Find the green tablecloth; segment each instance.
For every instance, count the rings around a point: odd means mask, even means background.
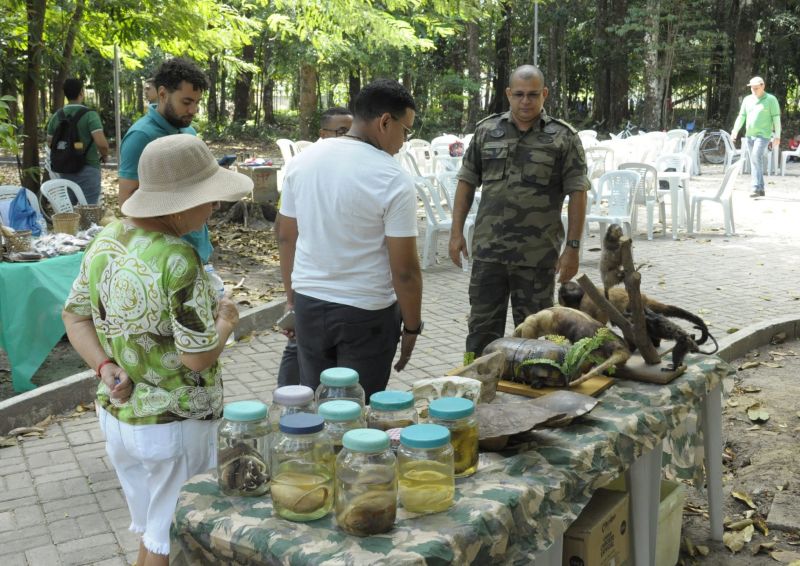
[[[690,356],[688,371],[665,387],[622,380],[599,396],[600,404],[588,415],[566,428],[536,432],[536,448],[515,455],[482,454],[480,470],[471,477],[457,482],[456,504],[447,512],[418,517],[399,509],[396,527],[388,534],[361,538],[349,536],[338,530],[332,516],[308,523],[294,523],[274,516],[270,498],[237,498],[222,496],[211,473],[194,477],[183,487],[172,529],[172,564],[228,563],[247,564],[362,564],[377,565],[486,564],[530,564],[532,556],[548,548],[585,507],[594,491],[624,471],[644,450],[652,449],[667,436],[670,441],[665,460],[679,476],[691,477],[702,462],[693,457],[703,452],[700,435],[690,433],[686,423],[697,416],[703,397],[733,370],[716,357]]]
[[[7,353],[11,365],[13,385],[15,392],[23,392],[36,388],[31,382],[33,376],[65,331],[61,316],[63,306],[74,280],[78,275],[83,252],[29,263],[0,263],[0,345]]]

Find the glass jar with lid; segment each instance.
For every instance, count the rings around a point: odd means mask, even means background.
[[[362,387],[359,383],[359,377],[358,372],[350,368],[338,367],[325,369],[320,375],[320,385],[316,388],[315,399],[318,406],[330,400],[342,399],[356,402],[363,408],[365,405],[365,393]]]
[[[281,417],[279,425],[280,432],[273,441],[271,452],[271,468],[272,473],[271,494],[275,513],[284,518],[295,521],[311,521],[327,515],[332,510],[334,499],[333,467],[334,461],[332,444],[324,430],[324,421],[319,415],[306,413],[294,413]]]
[[[370,397],[370,403],[367,421],[368,427],[386,431],[395,428],[402,428],[417,423],[418,419],[417,411],[414,407],[414,401],[412,392],[389,390],[373,393]]]
[[[451,443],[454,453],[454,471],[455,477],[466,477],[473,474],[477,470],[479,457],[479,438],[478,423],[475,414],[475,406],[472,400],[458,397],[446,397],[432,400],[429,407],[429,422],[441,425],[449,429],[451,436]]]
[[[218,483],[221,491],[226,495],[241,496],[259,496],[265,494],[269,489],[268,447],[269,429],[267,418],[267,407],[262,401],[235,401],[224,406],[223,417],[218,428],[218,444],[217,465]]]
[[[403,429],[397,455],[399,483],[399,500],[407,511],[418,513],[432,513],[444,511],[452,505],[455,492],[453,449],[450,443],[450,433],[447,428],[436,424],[419,424],[409,426]]]
[[[366,423],[362,414],[362,406],[354,401],[346,400],[334,400],[322,403],[318,408],[318,413],[325,421],[325,428],[326,434],[330,437],[336,454],[340,452],[342,448],[342,439],[346,432],[350,430],[366,428]]]
[[[309,413],[316,413],[316,407],[314,401],[314,392],[310,387],[301,385],[290,385],[277,388],[273,393],[273,400],[269,412],[269,420],[273,434],[278,431],[280,418],[285,415],[302,412]]]
[[[396,459],[389,447],[389,437],[384,431],[363,428],[346,432],[343,438],[343,448],[336,460],[335,514],[337,523],[341,529],[350,534],[358,536],[366,536],[387,532],[392,529],[396,518],[397,500],[397,476]]]

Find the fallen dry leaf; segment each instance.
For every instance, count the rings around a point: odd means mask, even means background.
[[[742,388],[742,391],[746,393],[755,393],[763,391],[760,387],[752,385],[747,385]]]
[[[31,434],[41,434],[45,432],[44,428],[38,427],[17,427],[8,432],[8,436],[17,436]]]
[[[767,367],[774,368],[779,368],[783,367],[783,365],[772,362],[762,362],[762,365]]]
[[[773,336],[770,341],[770,344],[777,345],[775,344],[780,344],[786,341],[787,337],[787,333],[785,332],[780,332],[773,335]]]
[[[751,405],[746,409],[747,415],[750,420],[754,422],[765,422],[770,419],[770,414],[763,405],[759,402],[758,402]]]
[[[9,437],[0,436],[0,448],[10,447],[15,446],[18,444],[18,440],[14,437],[9,438]]]
[[[704,545],[697,545],[696,548],[699,554],[703,556],[708,556],[708,555],[710,551],[709,547]]]
[[[792,551],[778,550],[776,551],[770,552],[770,557],[777,561],[791,566],[796,563],[800,563],[800,553]]]
[[[749,361],[742,364],[739,369],[750,369],[758,367],[761,363],[758,361]]]
[[[736,531],[741,530],[744,528],[753,524],[753,521],[750,519],[744,519],[736,521],[731,521],[725,524],[725,528]]]
[[[773,541],[768,542],[762,542],[757,544],[750,549],[752,554],[756,555],[762,552],[766,552],[774,549],[777,543]]]
[[[757,507],[749,495],[745,492],[733,491],[731,495],[736,499],[745,503],[752,509],[756,509]]]
[[[754,524],[762,533],[765,537],[769,536],[769,529],[766,522],[763,518],[758,518],[754,520]]]
[[[733,532],[729,531],[723,534],[723,542],[732,552],[736,553],[740,551],[744,548],[745,544],[751,541],[754,530],[753,525],[749,525],[742,530]]]

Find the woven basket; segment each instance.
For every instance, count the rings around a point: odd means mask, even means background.
[[[78,212],[65,212],[52,215],[53,227],[53,231],[63,233],[74,235],[77,233],[81,216]]]
[[[92,223],[99,225],[100,221],[103,217],[105,212],[104,206],[100,205],[77,205],[74,210],[80,214],[80,228],[83,230],[88,229]]]

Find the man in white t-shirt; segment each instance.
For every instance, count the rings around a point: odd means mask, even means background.
[[[422,333],[421,306],[422,281],[417,252],[416,197],[413,180],[392,157],[411,134],[416,111],[413,99],[399,82],[381,79],[367,85],[355,99],[353,127],[344,136],[321,140],[295,157],[287,167],[283,183],[278,236],[282,274],[287,294],[287,308],[294,308],[300,367],[300,383],[316,389],[321,371],[331,367],[349,367],[357,371],[367,396],[386,388],[398,342],[402,336],[400,357],[394,367],[400,372],[409,361],[418,335]]]

